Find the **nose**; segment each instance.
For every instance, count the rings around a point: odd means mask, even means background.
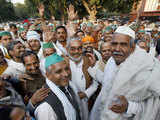
[[[62,74],[65,78],[66,77],[68,76],[68,72],[65,70],[63,70]]]
[[[116,51],[120,51],[121,47],[120,44],[118,44],[115,49]]]

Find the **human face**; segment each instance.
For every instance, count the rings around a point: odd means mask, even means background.
[[[0,80],[0,98],[3,98],[5,95],[6,90],[5,89],[5,83],[2,79],[1,77]]]
[[[10,42],[12,41],[12,37],[7,35],[6,36],[2,36],[1,40],[1,44],[2,43],[4,47],[7,47]]]
[[[10,30],[14,33],[17,33],[17,28],[13,26],[13,28],[12,26]]]
[[[56,33],[57,39],[59,42],[66,42],[67,37],[67,33],[66,32],[63,28],[59,28]]]
[[[28,32],[24,31],[22,32],[20,33],[22,34],[20,34],[23,40],[26,40],[26,33]]]
[[[63,87],[68,86],[69,82],[69,81],[71,78],[71,71],[69,67],[69,64],[66,63],[66,61],[61,61],[63,62],[60,62],[50,66],[49,69],[50,69],[49,73],[47,70],[46,75],[48,78],[50,80],[58,86],[59,86]]]
[[[83,37],[84,39],[84,33],[83,32],[79,32],[78,31],[77,36],[82,39]]]
[[[103,61],[107,62],[110,57],[111,57],[112,53],[111,43],[107,42],[103,44],[101,48],[101,53],[103,60]]]
[[[90,42],[91,41],[87,41],[83,43],[83,48],[87,49],[87,47],[94,47],[94,43]]]
[[[35,55],[29,55],[31,56],[26,56],[24,59],[24,60],[25,65],[24,63],[26,70],[27,73],[32,75],[36,75],[40,73],[39,65],[39,61],[36,57]]]
[[[113,54],[112,54],[115,60],[117,65],[119,65],[123,62],[124,62],[127,57],[131,54],[132,50],[131,46],[130,45],[130,40],[131,38],[129,36],[121,34],[114,34],[113,36],[112,45]]]
[[[112,34],[105,34],[104,37],[104,42],[111,42],[112,40]]]
[[[39,50],[41,46],[39,40],[32,39],[30,40],[29,41],[29,45],[32,51],[36,52],[36,54]]]
[[[46,48],[45,50],[44,48],[43,54],[44,52],[44,57],[50,56],[51,55],[55,53],[57,51],[53,48]]]
[[[70,42],[69,48],[67,49],[70,56],[75,59],[78,59],[82,57],[82,42],[78,40],[77,40]]]
[[[10,52],[11,56],[18,58],[20,58],[23,54],[25,52],[25,48],[23,44],[19,43],[15,45],[12,52],[11,50]]]
[[[147,43],[145,42],[141,42],[137,45],[139,45],[139,47],[147,51],[148,50],[147,47]]]

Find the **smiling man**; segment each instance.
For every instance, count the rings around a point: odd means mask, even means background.
[[[39,105],[37,107],[35,111],[35,116],[37,120],[84,120],[81,113],[79,103],[78,105],[78,101],[80,101],[77,95],[73,86],[70,81],[71,79],[71,72],[68,64],[63,58],[59,56],[55,53],[47,57],[45,62],[46,74],[47,77],[46,82],[46,87],[47,87],[51,89],[51,91],[48,97]]]
[[[143,50],[134,44],[135,33],[132,29],[127,26],[118,27],[113,36],[112,43],[113,59],[109,59],[104,72],[104,80],[108,81],[105,87],[105,89],[101,103],[105,105],[102,108],[101,116],[101,120],[127,120],[131,119],[136,120],[158,120],[157,115],[158,115],[159,105],[160,99],[159,101],[160,91],[159,87],[160,83],[159,81],[160,73],[160,63],[153,57],[149,55]],[[113,62],[111,65],[111,60]],[[115,61],[115,65],[113,64]]]

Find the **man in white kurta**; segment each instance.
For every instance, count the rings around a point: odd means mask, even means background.
[[[98,84],[94,79],[92,82],[89,86],[87,85],[88,79],[85,79],[88,77],[86,77],[84,72],[88,72],[87,71],[87,68],[86,71],[84,69],[85,64],[86,66],[86,60],[83,56],[82,58],[82,43],[78,38],[74,38],[70,40],[67,46],[68,53],[70,58],[69,62],[72,74],[72,79],[71,79],[73,83],[77,86],[78,90],[78,93],[85,106],[88,106],[88,100],[94,93],[97,90]],[[87,113],[88,115],[88,110],[86,110],[86,116],[88,116]],[[87,63],[88,65],[88,62]]]
[[[134,45],[135,32],[128,27],[126,26],[121,26],[116,30],[112,40],[113,52],[113,57],[116,64],[116,65],[111,67],[111,66],[106,69],[105,70],[106,73],[104,77],[105,80],[108,80],[108,84],[107,82],[105,91],[101,100],[101,104],[103,104],[103,108],[101,111],[101,120],[131,120],[129,119],[138,120],[159,120],[159,118],[157,118],[158,112],[160,106],[160,102],[159,98],[160,94],[160,90],[159,86],[160,84],[159,80],[160,74],[159,68],[160,70],[160,63],[153,57],[152,57],[143,50],[138,47]],[[108,68],[114,71],[111,77],[107,79],[107,75],[109,74]]]

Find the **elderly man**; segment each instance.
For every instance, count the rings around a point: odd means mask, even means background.
[[[80,109],[82,107],[77,104],[81,102],[80,101],[75,91],[75,86],[73,86],[73,82],[72,84],[70,80],[71,78],[71,72],[68,63],[61,57],[56,54],[53,54],[46,58],[45,64],[47,80],[46,78],[46,87],[48,87],[52,90],[51,91],[48,97],[39,105],[37,107],[35,111],[35,116],[37,120],[85,120],[82,115]]]
[[[93,78],[88,74],[88,69],[90,66],[88,58],[82,55],[82,42],[78,39],[80,38],[72,38],[68,43],[67,45],[68,55],[70,59],[69,61],[72,74],[72,82],[76,84],[76,85],[79,89],[78,93],[80,97],[86,106],[87,106],[88,99],[92,98],[91,97],[97,89],[98,83],[91,79]],[[86,114],[87,112],[89,110],[86,110]],[[90,105],[89,107],[91,107]]]
[[[160,73],[160,63],[154,58],[149,55],[143,50],[134,44],[135,32],[127,26],[120,26],[115,32],[113,36],[112,44],[113,56],[114,59],[108,61],[107,65],[106,65],[104,78],[107,82],[105,91],[103,95],[102,102],[104,106],[101,113],[101,120],[127,120],[131,119],[136,120],[158,120],[158,112],[160,105],[160,99],[159,101],[160,91],[159,87],[160,83],[159,81]],[[110,65],[110,62],[113,60],[115,64]]]
[[[3,74],[7,74],[14,77],[18,78],[19,74],[23,74],[25,71],[25,69],[21,61],[21,57],[24,52],[25,52],[25,48],[23,44],[19,41],[12,41],[7,47],[8,52],[12,59],[8,62],[8,67]]]
[[[10,59],[10,57],[7,50],[7,47],[10,42],[13,41],[11,33],[6,31],[2,31],[4,32],[0,32],[0,39],[1,43],[0,47],[3,53],[6,58]]]

